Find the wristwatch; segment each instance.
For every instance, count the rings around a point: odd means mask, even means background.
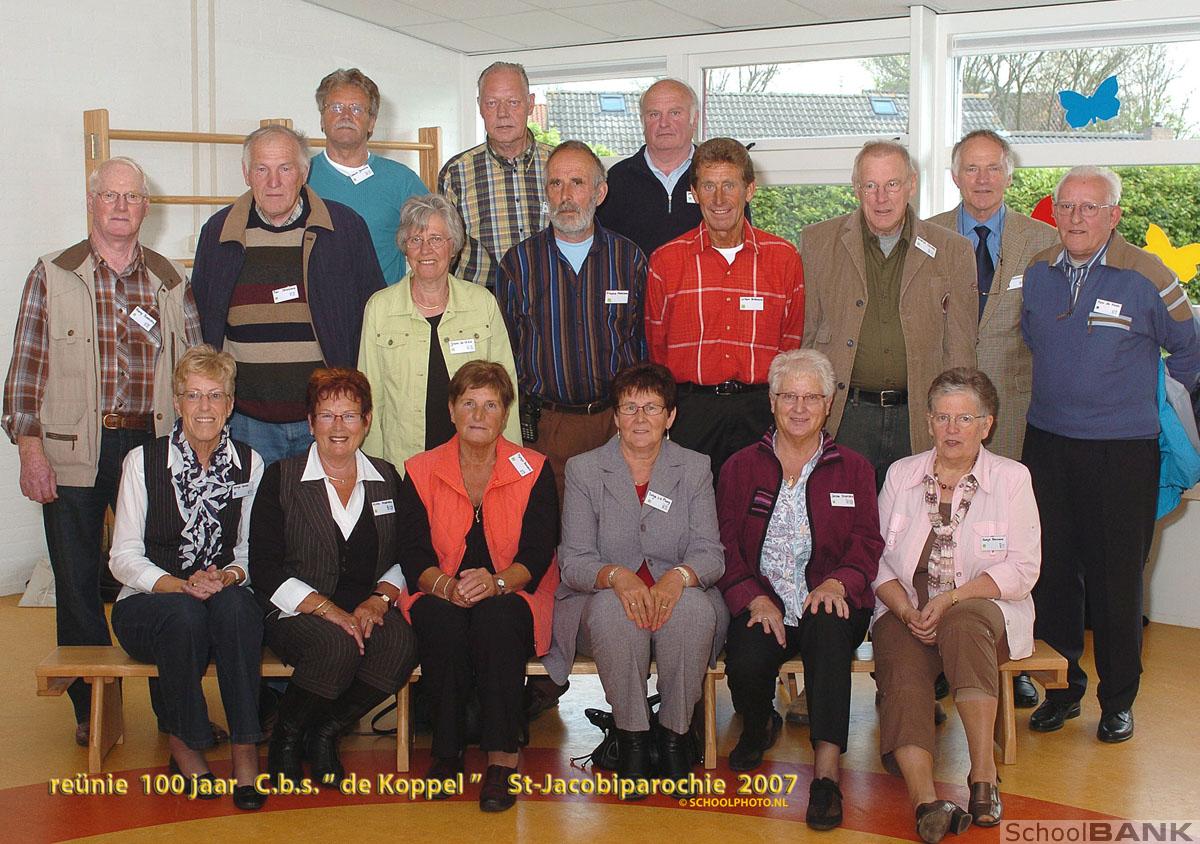
[[[501,576],[495,576],[494,580],[498,590],[498,594],[506,594],[507,585],[505,579]]]
[[[389,608],[391,607],[391,600],[383,593],[379,591],[372,592],[372,597],[377,597],[383,600],[386,606]]]

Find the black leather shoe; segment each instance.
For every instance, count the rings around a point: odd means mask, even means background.
[[[941,800],[922,804],[916,808],[917,832],[922,841],[928,844],[938,844],[947,833],[962,834],[971,824],[972,816],[950,801]]]
[[[1023,672],[1013,677],[1014,697],[1015,708],[1022,709],[1028,709],[1036,707],[1039,702],[1039,696],[1037,690],[1029,676]]]
[[[233,793],[233,802],[236,808],[246,811],[255,811],[261,809],[267,800],[267,794],[258,790],[252,783],[251,785],[235,785]]]
[[[817,778],[811,783],[809,802],[806,815],[806,823],[812,829],[822,831],[830,830],[840,825],[843,819],[842,804],[842,796],[838,784],[829,778]]]
[[[782,726],[782,718],[772,709],[765,731],[744,728],[737,743],[730,753],[729,764],[732,770],[741,772],[753,770],[761,765],[764,752],[772,747],[777,740]]]
[[[76,744],[81,747],[88,747],[90,738],[90,727],[89,723],[85,721],[77,724],[74,737]]]
[[[426,775],[426,780],[457,780],[458,776],[464,772],[464,762],[462,754],[452,757],[434,757]],[[435,794],[430,794],[430,799],[445,799],[455,796],[455,792],[441,791]]]
[[[618,751],[617,773],[619,778],[644,782],[648,780],[651,774],[651,761],[650,757],[651,741],[651,731],[627,731],[616,728]],[[642,799],[648,795],[648,790],[640,793],[636,790],[625,799]]]
[[[1065,720],[1076,718],[1081,714],[1081,707],[1079,702],[1060,703],[1050,700],[1045,700],[1031,715],[1029,725],[1031,730],[1039,732],[1051,732],[1059,730],[1063,727]]]
[[[658,751],[658,777],[678,781],[687,779],[692,772],[690,734],[678,734],[664,727],[659,734]],[[691,791],[688,787],[676,791],[679,796],[690,796]]]
[[[183,794],[187,796],[202,800],[212,800],[222,796],[217,792],[215,776],[210,771],[189,775],[183,774],[172,754],[169,758],[168,769],[170,774],[183,776],[188,782]]]
[[[1126,741],[1132,737],[1134,730],[1134,722],[1131,710],[1124,710],[1102,714],[1097,731],[1097,737],[1100,741],[1108,743],[1118,743]]]
[[[536,676],[528,678],[525,689],[525,711],[526,717],[530,722],[547,710],[557,706],[560,698],[570,687],[569,681],[561,686],[557,684],[548,676]]]
[[[508,782],[510,775],[517,773],[517,769],[499,765],[488,765],[479,797],[480,810],[487,812],[501,812],[510,808],[516,803],[516,795],[509,792]]]

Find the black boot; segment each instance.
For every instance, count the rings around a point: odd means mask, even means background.
[[[691,733],[680,734],[663,727],[659,734],[658,747],[659,751],[658,764],[659,768],[658,772],[659,778],[677,781],[686,780],[692,772]],[[680,796],[690,796],[690,787],[678,788],[676,793]]]
[[[338,755],[337,742],[341,734],[391,695],[356,678],[348,689],[330,706],[324,718],[320,720],[307,732],[307,756],[309,760],[313,779],[319,784],[337,786],[346,776]]]
[[[278,704],[277,717],[268,751],[268,770],[274,785],[278,785],[281,780],[286,780],[295,786],[303,777],[303,747],[305,730],[322,716],[332,702],[306,690],[294,683],[290,683]]]
[[[628,731],[617,728],[616,732],[618,743],[618,776],[622,779],[629,779],[639,783],[644,783],[649,779],[651,772],[651,761],[650,757],[651,741],[651,731]],[[642,799],[648,795],[648,791],[640,794],[636,790],[625,799]]]

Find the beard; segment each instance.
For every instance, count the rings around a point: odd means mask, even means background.
[[[596,208],[595,203],[589,203],[582,207],[572,202],[562,202],[559,206],[551,208],[549,215],[553,228],[557,231],[569,234],[578,234],[591,228]]]

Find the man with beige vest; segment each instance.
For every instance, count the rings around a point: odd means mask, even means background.
[[[855,212],[806,227],[801,247],[807,282],[803,346],[823,352],[833,362],[837,383],[828,428],[841,444],[864,454],[874,466],[879,487],[894,460],[932,447],[926,418],[925,393],[935,377],[949,367],[975,365],[977,309],[974,262],[969,242],[957,234],[920,220],[909,204],[917,189],[917,167],[904,147],[892,141],[872,141],[863,146],[853,163],[852,184],[862,206]]]
[[[101,535],[106,507],[115,505],[122,461],[128,451],[170,431],[174,423],[172,377],[176,359],[200,338],[198,315],[183,268],[139,243],[139,232],[149,201],[145,174],[134,161],[120,156],[103,162],[88,179],[86,203],[92,219],[88,239],[40,258],[26,280],[15,331],[13,353],[5,385],[3,429],[19,448],[21,492],[42,505],[47,547],[55,579],[58,645],[110,645],[111,641],[100,595]],[[75,710],[77,743],[87,746],[90,696],[87,684],[77,678],[67,690]]]

